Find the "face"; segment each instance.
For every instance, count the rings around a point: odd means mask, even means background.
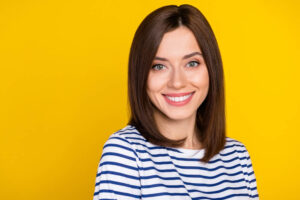
[[[173,121],[195,119],[197,110],[205,99],[207,95],[209,87],[209,77],[207,68],[201,51],[194,35],[188,28],[182,26],[172,31],[165,33],[160,44],[148,76],[147,85],[147,93],[150,99],[155,106],[154,116],[163,117]]]

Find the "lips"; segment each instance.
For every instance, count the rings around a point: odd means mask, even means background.
[[[164,97],[167,102],[168,103],[174,106],[182,106],[186,104],[192,99],[193,95],[196,92],[189,92],[185,93],[175,93],[163,94]]]

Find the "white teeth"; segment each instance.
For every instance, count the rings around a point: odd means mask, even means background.
[[[176,102],[180,102],[184,101],[189,98],[192,94],[192,93],[184,96],[176,97],[174,97],[168,96],[166,95],[167,98],[172,101]]]

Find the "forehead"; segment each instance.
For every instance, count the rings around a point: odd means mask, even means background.
[[[156,54],[156,56],[168,57],[169,58],[181,57],[192,52],[196,52],[197,51],[201,53],[201,51],[196,39],[192,31],[186,27],[185,26],[181,26],[169,32],[165,33],[162,39]]]

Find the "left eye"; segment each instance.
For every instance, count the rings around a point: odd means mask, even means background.
[[[191,67],[195,67],[199,65],[199,62],[195,61],[192,61],[188,63],[188,66]]]

